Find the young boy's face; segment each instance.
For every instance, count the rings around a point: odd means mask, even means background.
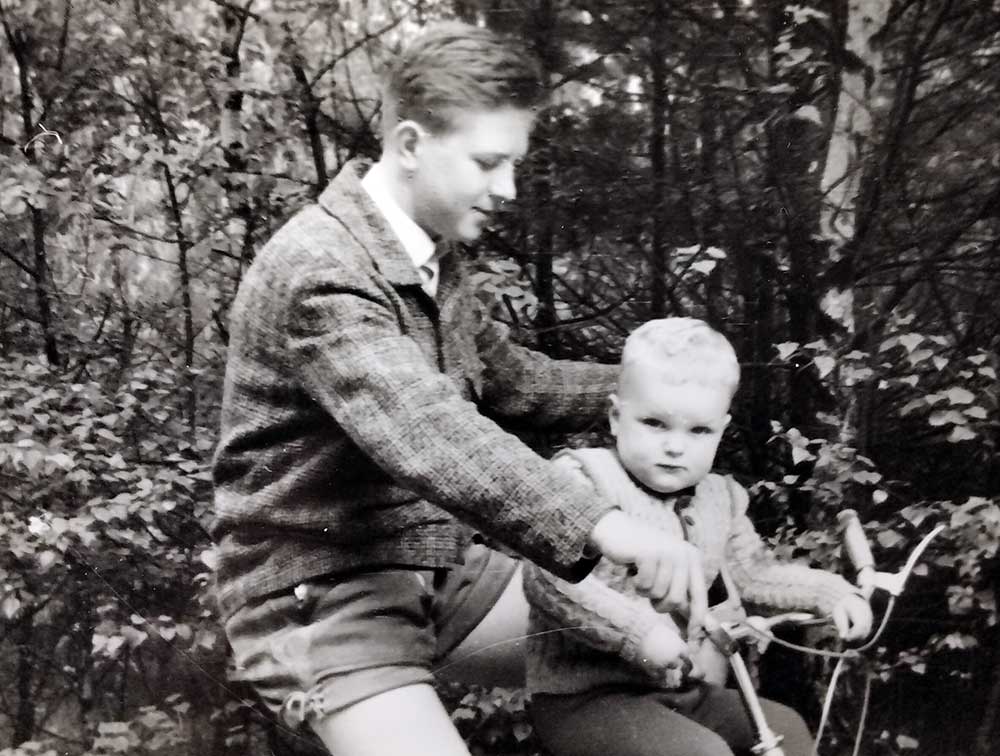
[[[504,202],[515,199],[515,167],[526,153],[533,121],[532,111],[516,108],[503,109],[456,112],[450,131],[435,135],[423,130],[414,153],[415,168],[412,178],[413,186],[414,220],[430,234],[448,240],[469,242],[477,240]]]
[[[695,485],[710,472],[722,434],[729,421],[730,394],[725,388],[717,385],[694,383],[670,384],[661,378],[663,368],[639,363],[628,367],[623,375],[618,394],[611,397],[610,423],[619,456],[625,468],[646,487],[661,493],[673,493]]]

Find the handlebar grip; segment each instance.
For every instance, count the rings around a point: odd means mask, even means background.
[[[844,509],[836,515],[842,527],[842,539],[848,555],[856,571],[860,572],[867,568],[874,568],[874,559],[867,539],[865,535],[856,511],[852,509]]]

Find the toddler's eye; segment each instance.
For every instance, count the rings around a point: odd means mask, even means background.
[[[658,429],[663,427],[663,423],[659,420],[655,418],[642,418],[640,421],[642,425],[652,428]]]
[[[692,433],[700,435],[709,434],[713,434],[713,429],[707,426],[697,426],[692,429]]]
[[[495,158],[475,158],[475,161],[480,168],[485,171],[492,171],[499,167],[502,161]]]

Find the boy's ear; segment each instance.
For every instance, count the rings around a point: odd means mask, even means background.
[[[727,414],[724,418],[722,422],[722,428],[724,429],[728,427],[732,420],[732,416],[731,414]]]
[[[405,120],[398,123],[392,131],[391,144],[400,165],[403,169],[411,172],[416,170],[421,143],[426,137],[426,132],[419,124],[412,120]]]
[[[609,408],[608,415],[610,431],[613,436],[617,436],[617,431],[620,414],[619,400],[616,394],[613,393],[609,395]]]

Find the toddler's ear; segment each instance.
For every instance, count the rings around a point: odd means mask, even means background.
[[[616,394],[613,393],[609,395],[609,407],[608,416],[611,434],[616,437],[620,413],[619,400]]]

